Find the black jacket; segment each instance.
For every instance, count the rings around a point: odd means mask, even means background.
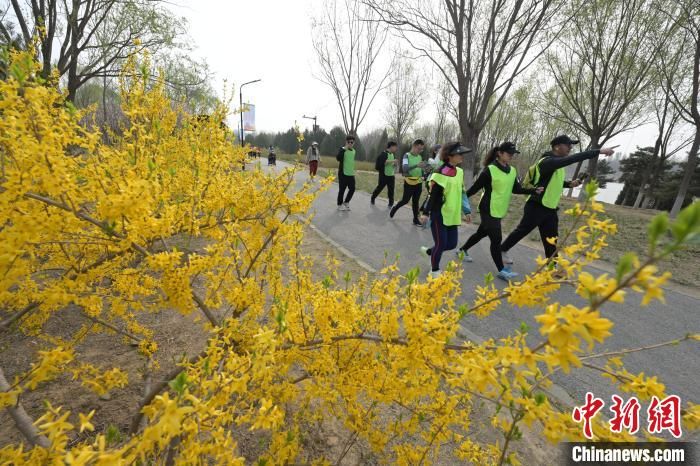
[[[582,152],[565,156],[556,156],[550,151],[544,153],[539,164],[540,177],[536,185],[538,187],[547,187],[554,173],[557,169],[565,167],[581,161],[592,159],[600,154],[600,149],[593,149]],[[544,192],[539,195],[533,193],[528,202],[534,202],[541,205]],[[564,188],[571,188],[571,181],[565,181]]]
[[[485,167],[481,172],[470,188],[465,192],[469,198],[482,189],[484,190],[484,194],[481,199],[479,205],[479,211],[481,215],[490,215],[490,199],[492,191],[492,177],[489,167]],[[517,194],[535,194],[535,188],[529,189],[523,188],[517,176],[511,192]],[[495,166],[506,174],[510,172],[512,168],[511,166],[504,166],[495,161],[490,164]]]
[[[344,159],[345,147],[341,146],[336,156],[336,159],[339,163],[338,172],[339,174],[343,174],[343,165]]]

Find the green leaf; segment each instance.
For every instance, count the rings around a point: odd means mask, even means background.
[[[187,377],[186,373],[183,371],[178,374],[176,378],[170,381],[169,384],[170,388],[174,391],[180,396],[182,396],[188,384]]]
[[[688,240],[695,241],[695,237],[700,234],[700,201],[696,201],[681,211],[671,227],[674,237],[678,243],[686,242]]]
[[[585,190],[587,198],[588,199],[593,199],[597,194],[599,186],[596,180],[592,180],[585,186]]]
[[[538,406],[544,403],[546,400],[547,399],[545,394],[541,392],[539,392],[535,394],[535,402]]]
[[[330,276],[326,276],[322,281],[322,285],[326,290],[329,289],[332,283],[332,280]]]
[[[467,313],[468,311],[468,307],[466,304],[462,304],[458,307],[458,311],[459,317],[460,319],[464,317]]]
[[[669,227],[669,221],[668,214],[664,212],[664,213],[655,216],[652,220],[648,227],[649,244],[652,254],[658,243],[659,237],[667,231]]]
[[[522,333],[528,333],[530,329],[526,322],[522,321],[520,323],[520,329]]]
[[[105,437],[108,444],[112,445],[121,441],[121,435],[120,431],[118,427],[112,424],[110,424],[107,428],[105,433]]]
[[[484,281],[485,285],[489,285],[490,284],[494,281],[494,277],[492,273],[490,272],[488,272],[484,277]]]
[[[420,272],[418,267],[415,267],[407,272],[406,277],[407,281],[408,280],[409,284],[413,284],[417,279],[419,275]]]
[[[631,252],[628,252],[620,258],[616,267],[616,278],[618,283],[620,283],[623,276],[632,271],[634,261],[637,257],[635,253]]]

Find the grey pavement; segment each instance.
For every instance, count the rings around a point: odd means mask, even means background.
[[[418,264],[424,277],[429,269],[429,259],[418,250],[421,245],[433,245],[430,230],[412,226],[410,203],[398,211],[394,219],[389,219],[386,200],[378,198],[375,206],[370,205],[370,195],[356,190],[349,212],[336,211],[337,184],[332,184],[329,189],[319,194],[311,210],[314,227],[332,241],[346,249],[358,260],[377,270],[384,265],[386,258],[391,262],[398,256],[399,269],[404,273]],[[666,304],[655,301],[647,307],[641,307],[641,295],[628,289],[624,305],[609,303],[600,312],[614,323],[612,334],[603,345],[597,345],[595,352],[636,348],[676,339],[690,333],[700,332],[700,301],[695,293],[685,293],[676,289],[665,289]],[[677,345],[628,354],[622,359],[630,372],[658,375],[667,388],[667,393],[681,396],[684,404],[689,401],[700,403],[700,389],[698,382],[700,371],[700,342],[687,341]],[[482,319],[468,315],[461,322],[464,334],[476,340],[504,337],[518,330],[522,321],[530,326],[533,342],[541,340],[534,316],[541,313],[542,309],[513,307],[505,303],[488,317]],[[568,375],[561,373],[554,377],[555,384],[564,389],[572,399],[559,392],[559,401],[581,403],[587,391],[592,391],[609,405],[611,395],[618,392],[609,381],[592,369],[581,368]],[[495,277],[496,270],[489,253],[489,240],[485,238],[469,252],[475,262],[460,264],[463,269],[461,302],[473,301],[475,286],[483,283],[485,274],[490,271]],[[531,245],[519,244],[509,252],[515,262],[514,270],[522,274],[535,270],[535,257],[542,252],[541,246],[534,250]],[[569,286],[556,292],[553,298],[564,303],[583,304],[582,300]],[[459,245],[463,244],[477,226],[464,224],[459,229]],[[455,252],[449,251],[443,255],[442,264],[443,270],[447,261],[456,259]],[[400,199],[403,187],[397,182],[396,197]],[[297,173],[298,180],[305,181],[308,174]],[[506,283],[496,279],[498,288],[506,287]],[[602,270],[591,267],[590,272],[600,274]],[[605,360],[592,361],[604,367]],[[520,215],[519,211],[509,215]],[[625,398],[631,395],[619,394]]]

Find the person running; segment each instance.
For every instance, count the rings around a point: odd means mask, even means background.
[[[423,226],[419,220],[419,204],[422,188],[421,183],[422,169],[425,164],[422,160],[421,154],[425,146],[423,139],[416,139],[412,144],[411,150],[404,155],[402,163],[402,171],[404,175],[404,182],[402,199],[390,210],[390,218],[393,218],[397,211],[411,200],[412,204],[413,220],[413,224],[417,226]]]
[[[442,146],[440,144],[436,144],[431,147],[429,157],[423,168],[423,179],[427,195],[420,208],[421,212],[425,210],[429,198],[430,188],[430,175],[439,168],[442,163],[440,159],[440,155],[439,153]],[[428,224],[426,222],[422,227],[427,228]]]
[[[514,155],[520,153],[513,142],[504,142],[489,151],[483,161],[484,168],[473,184],[466,192],[467,197],[471,197],[483,188],[483,193],[479,203],[479,210],[481,222],[476,232],[457,250],[457,254],[463,253],[462,260],[472,263],[472,258],[467,251],[488,235],[490,241],[490,252],[498,271],[497,276],[502,279],[508,281],[513,279],[519,275],[511,271],[510,266],[504,266],[501,253],[502,232],[501,227],[501,219],[506,215],[512,194],[538,194],[545,190],[541,187],[528,189],[522,187],[517,177],[517,170],[510,164]]]
[[[431,248],[421,247],[421,251],[430,256],[431,268],[430,276],[436,279],[440,274],[440,261],[444,251],[456,248],[458,240],[458,227],[461,223],[461,214],[467,215],[467,222],[471,222],[469,203],[463,188],[463,171],[459,166],[463,160],[463,154],[471,152],[471,149],[464,147],[460,142],[451,142],[442,147],[440,157],[443,164],[431,175],[430,182],[431,188],[429,200],[427,207],[420,219],[424,224],[430,217],[430,226],[434,244]]]
[[[581,161],[591,159],[601,154],[609,156],[614,153],[613,148],[594,149],[570,155],[573,145],[580,143],[566,135],[559,135],[550,141],[552,150],[544,153],[535,165],[535,176],[531,181],[534,186],[544,188],[540,194],[531,195],[525,203],[522,220],[501,245],[503,262],[512,265],[513,261],[508,255],[509,250],[536,227],[538,227],[545,254],[548,259],[553,257],[556,251],[556,244],[550,244],[546,238],[558,237],[558,205],[564,189],[576,187],[582,183],[578,180],[565,181],[565,167]]]
[[[347,134],[345,146],[341,147],[338,152],[336,158],[339,163],[338,173],[339,189],[337,200],[338,211],[351,211],[349,203],[352,198],[355,191],[355,158],[356,152],[354,148],[355,141],[355,137]],[[347,193],[344,199],[342,198],[347,188]]]
[[[317,172],[318,166],[320,163],[320,152],[318,148],[318,144],[315,140],[308,149],[306,157],[306,162],[309,166],[309,172],[311,181],[314,180]]]
[[[375,168],[378,172],[378,184],[371,196],[371,205],[375,205],[375,200],[382,190],[386,187],[388,192],[388,208],[392,208],[394,201],[395,175],[396,159],[395,154],[398,149],[398,144],[393,141],[388,141],[386,149],[377,158],[375,164]]]

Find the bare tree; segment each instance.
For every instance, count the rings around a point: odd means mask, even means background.
[[[695,0],[679,0],[669,14],[680,28],[680,34],[675,35],[673,45],[667,49],[671,51],[662,55],[662,69],[667,77],[673,78],[672,70],[665,68],[665,64],[678,61],[681,65],[678,71],[681,80],[674,86],[668,88],[674,103],[684,120],[694,126],[694,132],[693,141],[688,153],[687,162],[677,195],[670,213],[671,217],[675,217],[683,206],[690,183],[698,161],[698,153],[700,149],[700,4]]]
[[[49,80],[54,67],[58,69],[59,77],[65,77],[68,93],[68,99],[72,101],[78,88],[92,78],[115,76],[120,72],[119,63],[132,53],[147,49],[154,51],[163,46],[172,45],[176,37],[184,34],[183,20],[174,17],[170,11],[163,8],[159,0],[67,0],[60,2],[56,0],[33,0],[22,6],[18,0],[11,0],[13,15],[3,18],[3,30],[10,30],[9,25],[16,25],[21,32],[24,48],[33,47],[34,37],[38,38],[38,51],[42,64],[42,77]]]
[[[332,0],[324,3],[324,9],[321,17],[314,20],[313,29],[313,44],[320,66],[320,74],[319,79],[331,88],[337,100],[341,113],[345,131],[349,134],[356,134],[377,95],[384,87],[389,77],[391,67],[380,71],[380,56],[387,37],[387,30],[377,21],[373,21],[373,14],[357,0]]]
[[[387,88],[387,97],[388,103],[385,113],[386,122],[392,134],[400,146],[404,141],[406,136],[418,119],[420,109],[424,93],[423,79],[417,73],[413,61],[398,59],[398,64],[393,72],[394,78]],[[397,57],[401,56],[400,52]]]
[[[441,144],[457,138],[454,135],[460,131],[456,127],[457,110],[454,104],[453,91],[449,83],[443,78],[441,78],[437,87],[437,97],[435,103],[434,141]]]
[[[571,30],[562,36],[553,50],[547,53],[545,62],[549,73],[560,90],[557,100],[549,100],[544,107],[549,107],[549,115],[569,125],[588,137],[590,148],[598,148],[616,135],[640,125],[646,104],[640,97],[653,82],[653,70],[666,41],[664,33],[668,33],[656,1],[642,0],[582,0],[575,6],[577,13],[571,20]],[[588,171],[592,179],[596,175],[597,157],[588,161]],[[574,176],[578,175],[581,166],[579,162]]]
[[[562,0],[439,0],[362,0],[380,16],[381,20],[394,27],[409,44],[434,63],[447,80],[458,98],[458,121],[463,142],[477,151],[480,134],[510,89],[515,79],[546,49],[567,19],[557,9]],[[477,154],[473,153],[464,160],[465,183],[471,185]],[[554,14],[560,14],[556,21],[552,21]]]

